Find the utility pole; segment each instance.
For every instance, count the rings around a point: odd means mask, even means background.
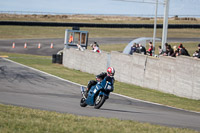
[[[155,41],[156,35],[157,21],[157,16],[158,4],[158,0],[156,0],[156,5],[155,12],[154,23],[154,27],[153,40],[153,55],[155,55]]]
[[[162,48],[165,52],[165,49],[166,51],[165,44],[167,41],[168,24],[168,20],[169,8],[169,0],[165,0],[165,9],[163,22],[163,26],[162,39]]]

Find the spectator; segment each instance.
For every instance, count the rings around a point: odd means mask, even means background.
[[[95,41],[94,40],[94,44],[98,47],[99,47],[98,43]]]
[[[174,51],[171,47],[171,45],[168,45],[166,49],[167,52],[168,50],[167,55],[168,56],[172,56],[174,52]]]
[[[101,53],[101,51],[97,45],[95,44],[93,44],[93,51],[96,52]]]
[[[165,43],[165,48],[170,44],[166,43]]]
[[[99,49],[99,47],[98,43],[94,41],[94,43],[90,44],[90,46],[92,49],[93,51],[94,49],[94,45],[96,45]]]
[[[74,35],[70,34],[69,41],[67,42],[72,43],[73,41],[73,36]]]
[[[165,43],[165,45],[166,51],[163,51],[163,56],[168,56],[168,52],[170,51],[167,51],[167,48],[169,44],[167,43]]]
[[[183,46],[181,43],[178,48],[179,48],[179,54],[181,55],[190,56],[188,52]]]
[[[147,55],[146,54],[146,49],[143,45],[142,47],[142,44],[139,44],[139,46],[141,54]]]
[[[193,55],[193,57],[198,57],[199,53],[199,52],[200,51],[196,50]]]
[[[135,51],[136,53],[136,44],[135,42],[132,46],[129,54],[131,54],[132,55]]]
[[[179,56],[179,48],[178,50],[177,46],[173,46],[174,53],[170,56],[174,57]]]
[[[136,53],[141,53],[140,48],[138,42],[136,45]]]
[[[148,55],[152,56],[152,52],[153,48],[152,42],[149,42],[149,49],[147,51]]]
[[[198,58],[200,58],[200,44],[198,44],[198,49],[193,55],[193,57]]]
[[[162,46],[158,46],[158,56],[162,55],[164,53],[161,47]]]
[[[92,49],[93,50],[94,50],[93,47],[94,44],[90,44],[90,46]]]

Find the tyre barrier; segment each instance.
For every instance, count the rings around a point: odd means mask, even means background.
[[[15,21],[0,21],[0,25],[12,25],[29,26],[45,26],[52,27],[50,26],[57,27],[88,27],[105,28],[154,28],[154,24],[106,24],[88,23],[66,23],[48,22],[33,22]],[[200,28],[200,24],[168,24],[168,28],[170,29],[174,29],[191,28],[196,28],[194,29]],[[157,28],[163,28],[163,24],[157,24]]]
[[[55,63],[62,64],[63,54],[59,55],[61,54],[53,54],[52,57],[52,63]]]

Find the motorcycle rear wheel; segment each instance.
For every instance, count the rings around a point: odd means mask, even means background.
[[[95,100],[94,108],[97,109],[99,109],[104,103],[106,99],[106,96],[102,95],[101,96],[97,96]]]
[[[86,98],[81,98],[80,103],[81,108],[82,107],[86,107],[87,105],[85,99]]]

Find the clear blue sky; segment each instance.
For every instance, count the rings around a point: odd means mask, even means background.
[[[67,13],[78,14],[128,14],[132,15],[133,14],[153,15],[155,11],[155,5],[153,4],[141,3],[130,2],[126,2],[110,0],[0,0],[0,11],[24,11],[43,12],[47,12],[64,13],[69,14]],[[170,9],[169,14],[174,15],[199,15],[200,18],[200,0],[170,0]],[[164,15],[163,14],[163,5],[159,5],[159,7],[158,14]],[[142,0],[137,0],[138,1],[144,1]],[[144,0],[145,1],[151,1],[149,0]],[[165,1],[163,0],[158,0],[161,1]]]

